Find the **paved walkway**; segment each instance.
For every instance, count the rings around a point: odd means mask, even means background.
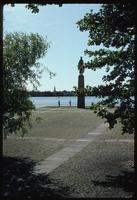
[[[46,159],[35,166],[34,171],[35,174],[44,173],[48,174],[58,167],[70,158],[74,156],[75,154],[79,152],[91,142],[94,140],[97,135],[102,134],[102,133],[107,126],[107,124],[102,123],[92,132],[87,134],[84,138],[78,139],[74,141],[72,141],[72,143],[66,147],[50,156]]]

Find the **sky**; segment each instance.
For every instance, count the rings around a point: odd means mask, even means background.
[[[88,56],[84,56],[84,50],[89,47],[87,46],[88,36],[88,32],[80,32],[77,26],[76,22],[83,18],[85,14],[92,9],[96,13],[100,8],[101,4],[63,4],[61,8],[57,5],[49,5],[40,7],[40,10],[38,14],[31,13],[31,11],[25,8],[25,4],[15,4],[15,7],[11,7],[10,5],[4,5],[4,33],[14,32],[37,33],[44,37],[47,37],[47,41],[51,43],[50,47],[46,55],[39,61],[41,64],[41,68],[46,67],[57,75],[50,79],[48,72],[44,70],[39,81],[41,85],[38,88],[38,90],[43,91],[53,91],[55,85],[57,91],[68,90],[70,91],[73,90],[73,86],[78,86],[78,76],[79,74],[77,66],[80,58],[82,55],[84,63],[89,60]],[[94,71],[87,69],[84,71],[85,85],[95,86],[99,85],[103,83],[102,79],[103,73],[105,73],[104,69],[101,69]],[[32,86],[28,83],[28,90],[33,90]],[[96,49],[95,45],[93,48]]]

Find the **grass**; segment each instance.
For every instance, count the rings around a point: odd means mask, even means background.
[[[65,143],[63,142],[57,141],[53,141],[35,140],[26,140],[22,139],[18,140],[12,139],[7,139],[3,144],[3,150],[4,156],[16,157],[25,158],[29,158],[35,161],[40,161],[47,158],[49,156],[63,148],[65,145]]]
[[[27,139],[14,139],[21,136],[21,134],[14,135],[9,138],[3,142],[3,151],[4,155],[14,157],[28,157],[34,160],[39,161],[46,158],[59,150],[67,145],[67,144],[71,142],[66,139],[74,139],[81,138],[85,134],[86,134],[95,128],[102,120],[97,118],[95,114],[88,110],[79,110],[71,108],[69,109],[57,109],[57,110],[44,108],[40,108],[33,112],[32,115],[31,121],[33,128],[28,130],[28,134],[24,134],[29,138]],[[45,140],[42,138],[51,138],[60,139],[64,138],[67,141],[50,140]],[[35,139],[31,139],[32,136]]]
[[[97,117],[95,113],[90,110],[77,109],[69,108],[71,109],[65,108],[60,108],[56,110],[50,108],[50,109],[45,108],[40,108],[33,112],[31,120],[33,126],[31,130],[30,128],[27,135],[28,139],[19,139],[15,139],[15,137],[4,140],[3,145],[3,149],[4,155],[10,156],[15,157],[13,156],[20,157],[28,157],[34,160],[38,161],[48,157],[49,156],[72,142],[68,140],[77,139],[82,137],[96,128],[103,121],[101,118]],[[106,139],[133,139],[135,136],[127,134],[122,135],[120,129],[121,128],[120,124],[116,124],[115,128],[110,130],[111,129],[106,129],[104,134],[98,136],[99,140],[102,141]],[[64,139],[66,141],[52,140],[44,140],[43,137],[46,138]],[[17,134],[17,138],[21,135]],[[28,137],[35,137],[32,139]]]
[[[80,138],[85,134],[86,134],[96,128],[103,120],[100,118],[96,116],[96,114],[89,110],[78,109],[68,108],[51,109],[37,109],[32,115],[31,122],[33,126],[33,128],[29,130],[29,132],[27,135],[28,137],[31,136],[48,137],[53,138],[76,139]]]
[[[134,134],[127,134],[129,133],[122,134],[122,126],[119,122],[114,126],[115,127],[111,129],[107,128],[103,133],[105,134],[99,135],[99,139],[101,140],[110,139],[134,139]]]

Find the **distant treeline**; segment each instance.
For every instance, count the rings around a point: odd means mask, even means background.
[[[96,87],[85,86],[87,87],[85,88],[84,89],[84,95],[87,96],[103,96],[116,95],[118,94],[114,93],[115,90],[113,89],[113,85],[100,85]],[[30,91],[28,92],[30,96],[36,97],[37,96],[44,96],[42,97],[47,96],[51,97],[54,96],[76,96],[81,94],[82,92],[83,94],[83,90],[79,90],[75,87],[73,91],[65,91],[67,90],[59,91],[51,91],[53,92],[49,91]]]
[[[49,96],[47,97],[58,96],[77,96],[77,92],[75,91],[69,91],[63,90],[65,91],[51,91],[53,92],[49,91],[28,91],[28,93],[30,96],[37,97],[44,97]],[[109,96],[111,94],[109,89],[108,91],[106,87],[105,89],[102,87],[97,88],[95,87],[91,89],[93,90],[91,91],[92,90],[88,91],[89,90],[85,91],[85,96],[100,96],[98,95]]]
[[[55,96],[76,96],[75,92],[73,91],[58,91],[54,92],[48,91],[30,91],[28,92],[30,96],[37,97],[37,96],[41,97],[39,96],[45,97],[46,96],[50,97]]]

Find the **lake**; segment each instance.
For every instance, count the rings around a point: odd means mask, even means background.
[[[58,100],[60,100],[60,106],[69,106],[69,102],[71,99],[71,106],[77,106],[77,97],[75,96],[68,96],[66,97],[30,97],[31,101],[32,101],[36,108],[51,106],[58,106]],[[102,98],[98,98],[93,96],[86,96],[85,99],[85,106],[90,106],[92,102],[93,103],[96,103],[100,101],[101,99]]]

